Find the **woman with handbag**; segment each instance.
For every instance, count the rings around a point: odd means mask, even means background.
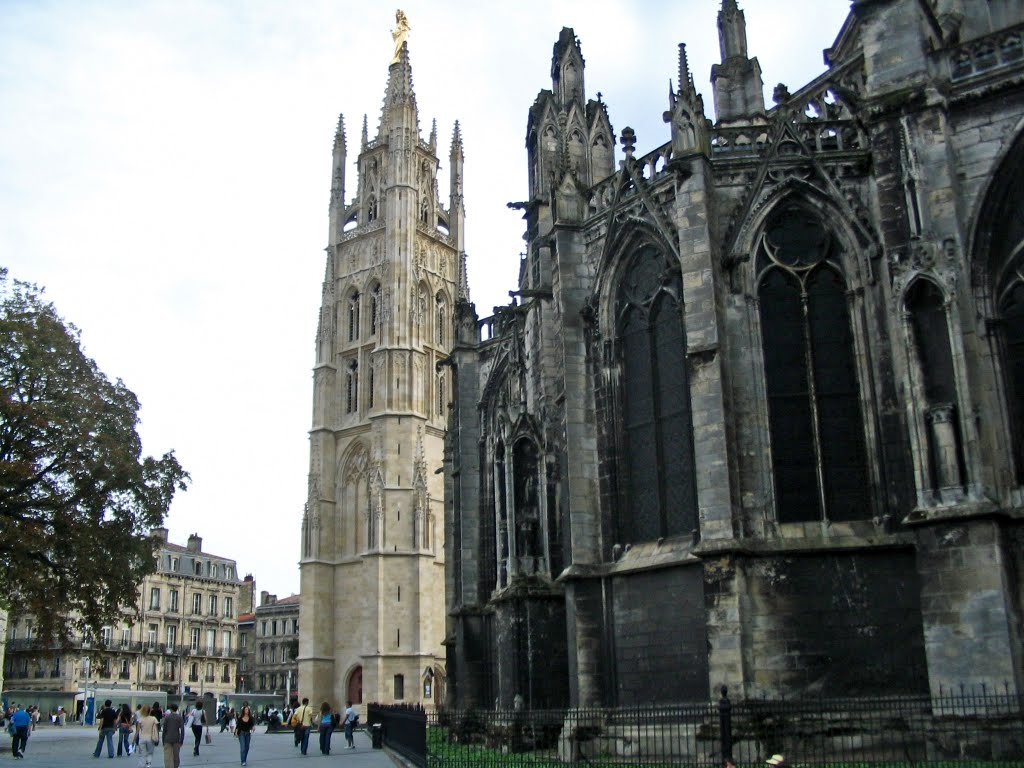
[[[206,723],[205,714],[203,710],[203,704],[199,701],[190,715],[186,725],[191,728],[195,741],[194,750],[193,754],[197,757],[200,753],[199,750],[201,738],[203,733],[203,727]],[[207,744],[212,740],[207,730]]]
[[[137,749],[141,751],[139,768],[152,768],[152,764],[155,746],[159,743],[159,724],[148,705],[143,705],[140,711],[140,716],[136,728],[136,737],[138,741]]]
[[[129,704],[125,703],[120,706],[117,717],[117,734],[118,738],[117,755],[122,757],[122,751],[126,757],[131,754],[130,739],[133,729],[133,717]]]

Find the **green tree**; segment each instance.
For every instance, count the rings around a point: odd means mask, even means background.
[[[6,269],[0,268],[0,572],[4,586],[0,594],[14,614],[32,614],[39,638],[63,642],[74,631],[98,634],[102,626],[120,621],[123,609],[136,606],[138,583],[156,567],[151,529],[162,524],[175,492],[186,488],[188,476],[170,451],[159,459],[143,455],[137,428],[139,401],[122,381],[111,382],[81,350],[79,329],[64,321],[35,285],[9,279]]]

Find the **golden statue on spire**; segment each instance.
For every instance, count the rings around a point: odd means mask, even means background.
[[[410,29],[407,17],[400,8],[396,12],[396,25],[394,30],[392,30],[392,34],[395,45],[393,58],[391,64],[398,63],[402,47],[406,43]]]

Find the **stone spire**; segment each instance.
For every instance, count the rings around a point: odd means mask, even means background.
[[[381,138],[396,128],[408,128],[414,130],[416,135],[419,136],[418,111],[413,85],[412,73],[407,42],[403,42],[396,61],[390,65],[389,74],[378,132],[378,138]]]
[[[747,122],[764,122],[765,116],[762,76],[757,58],[748,58],[744,14],[735,0],[723,0],[721,9],[718,15],[718,29],[722,63],[713,65],[711,74],[717,122],[721,125],[737,124]]]
[[[717,23],[720,41],[720,50],[722,62],[734,57],[747,58],[747,44],[745,28],[745,17],[743,11],[739,9],[736,0],[723,0],[722,8],[718,15]]]
[[[582,56],[580,44],[572,28],[563,27],[558,40],[554,45],[551,70],[553,92],[563,108],[567,108],[572,101],[577,101],[581,106],[585,103],[584,72],[585,63]]]
[[[332,176],[330,205],[331,213],[331,234],[335,233],[340,223],[338,216],[344,207],[345,199],[345,170],[347,154],[347,142],[343,115],[339,115],[333,146]]]
[[[450,220],[450,236],[456,249],[460,254],[464,252],[464,222],[465,214],[463,192],[463,176],[464,156],[460,125],[457,120],[454,125],[451,142],[450,159],[450,198],[449,202]]]
[[[674,92],[670,83],[669,96],[669,110],[664,113],[663,118],[670,126],[673,160],[695,154],[710,155],[710,149],[703,100],[695,87],[688,63],[685,44],[679,44],[678,94]]]

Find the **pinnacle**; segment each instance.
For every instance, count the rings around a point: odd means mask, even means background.
[[[460,124],[457,119],[454,124],[451,142],[451,151],[453,155],[457,152],[462,152],[463,147]]]
[[[395,109],[404,106],[410,107],[412,111],[411,123],[408,127],[418,130],[417,106],[413,86],[412,73],[407,42],[403,42],[399,51],[397,59],[390,65],[388,79],[378,134],[384,133],[392,123],[392,114]]]
[[[343,114],[339,114],[338,122],[334,139],[334,150],[336,150],[340,147],[344,151],[347,141]]]
[[[679,43],[679,75],[678,86],[681,92],[689,86],[692,88],[692,75],[689,70],[685,43]]]

